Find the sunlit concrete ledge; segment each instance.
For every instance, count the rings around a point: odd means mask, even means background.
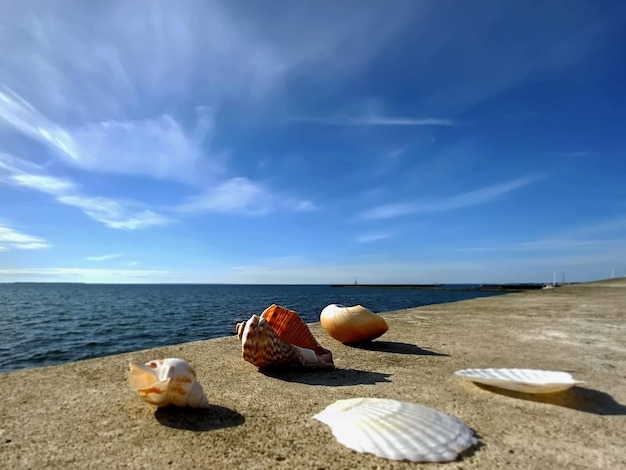
[[[423,464],[424,468],[500,469],[559,468],[626,468],[626,279],[601,282],[450,303],[386,313],[389,331],[368,348],[345,347],[325,334],[317,323],[310,326],[321,344],[334,352],[336,369],[331,371],[290,370],[263,374],[240,358],[240,346],[235,336],[100,358],[58,366],[0,374],[0,468],[422,468],[416,464],[388,461],[369,455],[358,454],[337,444],[328,427],[310,418],[336,399],[364,396],[387,397],[424,404],[458,417],[476,431],[482,444],[461,460],[447,464]],[[209,410],[156,409],[138,399],[126,385],[127,361],[179,356],[192,363],[212,405]],[[585,383],[558,394],[535,396],[477,386],[454,377],[455,370],[478,367],[521,367],[568,371]]]

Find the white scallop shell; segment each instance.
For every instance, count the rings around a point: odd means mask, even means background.
[[[407,460],[417,462],[443,462],[455,460],[459,454],[477,442],[472,430],[456,418],[431,408],[420,405],[388,399],[372,398],[355,398],[336,401],[313,418],[331,427],[333,434],[339,443],[359,452],[370,453],[383,458],[394,460]]]
[[[195,372],[189,363],[184,360],[176,358],[167,358],[160,360],[154,360],[144,364],[137,361],[131,361],[127,378],[130,386],[144,401],[158,407],[164,407],[169,405],[186,406],[196,408],[208,408],[209,405],[201,384],[197,382]]]
[[[527,369],[500,369],[491,368],[487,369],[471,369],[459,370],[454,374],[468,380],[505,389],[528,393],[552,393],[568,389],[575,385],[582,382],[574,379],[570,374],[565,372]]]

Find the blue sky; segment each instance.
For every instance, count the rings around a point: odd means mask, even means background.
[[[303,283],[392,283],[552,281],[554,271],[572,282],[626,274],[626,3],[621,1],[348,1],[112,1],[16,2],[1,0],[0,39],[0,281]]]

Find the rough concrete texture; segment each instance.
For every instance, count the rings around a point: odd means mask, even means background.
[[[263,374],[240,358],[240,346],[235,336],[95,359],[59,366],[0,374],[0,468],[312,468],[316,469],[367,468],[539,469],[626,468],[626,279],[602,282],[417,308],[385,314],[391,329],[368,347],[357,348],[340,344],[325,334],[317,323],[311,329],[323,345],[334,352],[336,370],[326,371],[291,370]],[[336,442],[328,427],[310,418],[335,400],[360,396],[387,397],[423,404],[458,417],[476,431],[482,443],[470,454],[448,464],[419,464],[389,461],[349,450]],[[192,363],[211,403],[210,410],[156,409],[137,398],[126,383],[127,362],[132,359],[144,361],[167,357],[181,357]],[[528,395],[479,386],[454,376],[456,369],[486,367],[518,367],[568,371],[585,383],[564,392],[542,396]]]

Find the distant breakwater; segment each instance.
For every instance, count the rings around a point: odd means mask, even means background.
[[[468,285],[425,284],[332,284],[331,287],[340,288],[372,288],[403,289],[445,290],[478,291],[518,291],[542,289],[545,284],[541,283],[516,283],[514,284],[490,284]]]

